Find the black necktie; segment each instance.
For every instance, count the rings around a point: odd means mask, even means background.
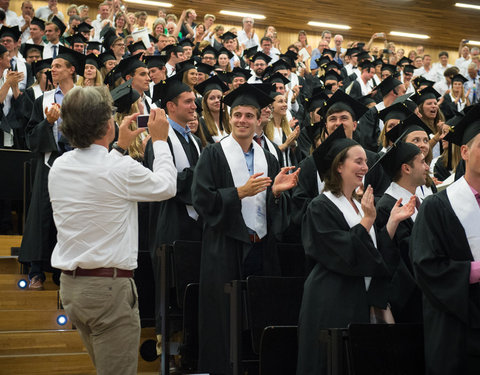
[[[14,58],[13,57],[10,61],[12,71],[16,71],[16,62]]]
[[[55,59],[57,55],[57,46],[55,45],[52,46],[53,50],[53,53],[52,58]]]

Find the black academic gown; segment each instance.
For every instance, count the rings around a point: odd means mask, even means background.
[[[444,166],[443,160],[443,156],[440,156],[437,160],[434,167],[434,177],[438,179],[440,181],[445,181],[451,175],[452,171],[449,171],[448,168]]]
[[[362,96],[363,98],[362,90],[360,84],[356,79],[352,84],[349,95],[353,98],[357,100],[359,100]]]
[[[480,366],[480,284],[469,284],[470,269],[473,259],[464,229],[457,217],[444,190],[424,200],[415,221],[410,242],[410,253],[417,281],[423,293],[423,304],[426,366],[426,374],[450,375],[465,374],[478,374]]]
[[[378,152],[379,148],[379,141],[380,131],[379,122],[378,111],[376,107],[372,107],[359,119],[358,124],[357,130],[359,133],[359,139],[360,143],[364,148],[374,152]]]
[[[385,309],[388,301],[390,276],[398,265],[399,259],[398,253],[394,249],[386,231],[377,232],[377,249],[365,228],[359,223],[350,229],[340,209],[323,194],[313,199],[306,212],[302,226],[302,239],[306,255],[314,260],[316,264],[305,282],[299,321],[299,344],[297,368],[297,375],[318,375],[327,373],[326,348],[320,345],[319,339],[321,328],[346,328],[349,323],[370,323],[370,305]],[[366,291],[364,277],[372,277],[368,291]]]
[[[193,172],[198,159],[198,155],[195,147],[192,143],[187,143],[183,136],[177,132],[177,136],[183,147],[191,167],[185,169],[177,174],[177,194],[171,199],[159,202],[151,202],[149,205],[149,218],[148,222],[149,234],[148,243],[152,258],[152,263],[154,274],[156,281],[156,286],[160,286],[160,273],[161,267],[159,255],[156,250],[163,244],[173,244],[176,240],[196,241],[200,241],[202,224],[200,219],[196,221],[189,216],[185,205],[192,205],[191,187],[193,176]],[[147,167],[153,169],[154,156],[152,143],[150,140],[147,144],[144,155],[144,161]],[[156,329],[157,333],[161,333],[160,296],[160,288],[156,288],[155,292],[156,306]],[[201,142],[195,135],[194,137],[201,151]],[[170,139],[168,139],[170,150],[173,156],[172,145]]]
[[[234,184],[228,163],[220,143],[216,143],[205,148],[195,169],[192,187],[193,205],[204,221],[200,282],[199,307],[199,370],[216,374],[230,374],[228,330],[229,329],[228,298],[224,291],[224,284],[232,280],[244,278],[242,267],[243,260],[251,248],[249,234],[241,213],[241,202]],[[279,200],[274,199],[270,186],[267,190],[267,235],[264,240],[263,255],[263,275],[279,275],[280,271],[275,242],[281,238],[281,234],[288,225],[288,194],[283,192]],[[264,150],[268,165],[268,175],[273,181],[279,170],[278,162],[268,151]]]
[[[49,160],[50,166],[65,151],[68,146],[68,142],[65,137],[61,136],[59,140],[59,146],[55,141],[52,125],[45,119],[42,105],[43,99],[43,95],[35,100],[32,114],[25,131],[26,135],[27,144],[30,150],[36,155],[35,164],[35,173],[30,204],[27,217],[26,223],[19,255],[19,261],[24,262],[43,261],[45,266],[49,266],[51,254],[56,243],[56,231],[48,190],[48,176],[50,169],[45,163],[44,157],[46,153],[51,152]]]
[[[392,278],[392,290],[389,300],[394,318],[396,323],[422,323],[423,318],[422,309],[422,297],[421,292],[416,283],[413,273],[413,268],[409,256],[409,243],[412,230],[414,224],[413,220],[410,218],[399,223],[393,241],[396,249],[399,253],[402,261],[397,271]],[[396,199],[388,194],[384,194],[382,198],[377,202],[376,207],[377,212],[376,223],[377,228],[384,228],[388,221],[392,209],[396,203]]]

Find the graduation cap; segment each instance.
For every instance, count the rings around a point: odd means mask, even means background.
[[[379,112],[378,117],[385,123],[391,119],[396,119],[402,121],[412,114],[412,111],[410,111],[406,104],[402,103],[395,103],[397,104],[393,104]]]
[[[248,80],[252,75],[249,70],[238,67],[236,67],[231,71],[233,78],[238,77],[242,77],[246,80]]]
[[[272,58],[261,51],[258,51],[256,54],[251,57],[251,61],[254,62],[259,59],[265,61],[268,65],[272,59]]]
[[[201,73],[208,75],[209,75],[213,68],[212,66],[204,63],[199,62],[196,64],[197,70],[200,74]]]
[[[218,51],[215,48],[210,45],[207,45],[201,52],[201,56],[203,57],[207,54],[209,54],[215,56],[216,59],[218,55]]]
[[[415,66],[411,65],[405,65],[403,69],[404,73],[409,73],[413,74],[414,70],[416,69]]]
[[[232,72],[222,71],[217,71],[216,73],[216,77],[217,75],[219,79],[228,84],[232,83],[233,79],[233,75]]]
[[[92,51],[95,50],[100,51],[101,47],[101,43],[97,41],[88,41],[86,50],[88,51]],[[116,61],[116,58],[115,59]]]
[[[257,86],[246,83],[241,85],[223,98],[223,103],[233,108],[240,105],[243,106],[252,106],[256,108],[261,109],[272,103],[274,101],[271,97],[267,95],[261,90],[254,87]]]
[[[75,32],[79,33],[86,32],[84,33],[89,33],[92,28],[93,30],[93,26],[92,26],[85,22],[83,22],[74,28]]]
[[[452,79],[452,83],[455,82],[461,82],[463,84],[469,80],[464,77],[464,76],[460,74],[456,74]]]
[[[326,65],[332,61],[328,56],[322,56],[319,58],[315,59],[315,64],[316,62],[317,66],[323,68],[321,69],[325,69]]]
[[[229,90],[229,87],[217,76],[213,76],[208,79],[195,86],[194,85],[195,90],[203,96],[208,92],[212,90],[218,90],[224,93]]]
[[[183,53],[183,47],[180,46],[176,44],[167,45],[167,46],[161,50],[160,55],[161,56],[165,56],[167,60],[169,59],[172,53]]]
[[[251,60],[251,59],[256,53],[258,49],[258,46],[256,45],[252,47],[244,50],[244,56]]]
[[[141,40],[131,44],[127,47],[129,51],[132,55],[139,51],[145,51],[147,48],[143,42]]]
[[[362,105],[367,106],[372,103],[376,103],[375,99],[369,94],[366,95],[361,97],[358,100]]]
[[[140,94],[132,88],[132,78],[117,87],[110,92],[113,100],[114,106],[117,107],[117,112],[122,113],[129,113],[132,105],[140,98]]]
[[[405,64],[409,64],[408,65],[413,63],[414,62],[410,59],[406,57],[402,57],[397,63],[396,65],[400,67]]]
[[[51,68],[51,65],[53,60],[52,58],[48,58],[50,59],[39,60],[32,62],[31,67],[33,76],[37,76],[35,75],[42,70],[47,68]]]
[[[322,56],[327,56],[327,55],[331,57],[331,59],[334,59],[336,55],[336,51],[334,50],[330,50],[332,49],[325,48],[322,53]]]
[[[357,56],[358,61],[361,62],[365,60],[368,60],[370,62],[371,57],[369,53],[365,51],[361,51]]]
[[[348,48],[346,51],[345,56],[351,56],[359,54],[359,49],[355,48]]]
[[[271,65],[274,73],[280,70],[289,70],[290,68],[286,62],[284,60],[280,59]]]
[[[14,26],[10,27],[3,25],[0,30],[0,38],[6,37],[10,37],[16,42],[18,41],[21,35],[21,32],[18,26]]]
[[[264,76],[263,79],[264,82],[272,84],[277,83],[282,83],[286,86],[289,82],[290,84],[290,80],[288,79],[280,73],[278,72],[276,72],[272,74],[267,76]]]
[[[81,43],[85,44],[89,42],[88,41],[82,34],[76,33],[78,34],[75,34],[66,38],[65,39],[70,46],[73,47],[74,44],[77,43]]]
[[[67,27],[66,26],[62,21],[60,18],[55,15],[51,20],[50,22],[54,23],[59,29],[60,31],[60,35],[63,35]]]
[[[449,132],[444,138],[450,142],[459,146],[464,145],[468,143],[480,133],[480,104],[476,104],[470,107],[472,108],[465,115],[454,127],[451,127]]]
[[[421,154],[421,150],[415,145],[411,143],[407,143],[402,141],[398,141],[391,146],[387,150],[377,161],[372,167],[371,170],[376,164],[380,163],[385,171],[392,180],[404,163],[408,163],[418,155]]]
[[[154,44],[158,43],[158,39],[152,35],[150,34],[148,35],[150,43]]]
[[[415,86],[416,86],[417,90],[422,86],[426,86],[427,87],[432,86],[436,83],[434,81],[428,80],[422,76],[418,76],[420,77],[417,77],[412,81]]]
[[[396,73],[396,66],[391,64],[387,64],[383,63],[381,69],[381,71],[387,71],[391,72],[392,75]]]
[[[427,86],[427,87],[423,89],[410,97],[410,100],[414,101],[418,106],[427,100],[432,99],[436,99],[440,98],[441,95],[432,87],[431,86]]]
[[[174,75],[154,85],[152,101],[156,102],[161,99],[161,108],[166,109],[167,102],[171,101],[184,92],[188,92],[192,91],[189,86],[182,82],[181,78],[177,77]]]
[[[109,71],[105,77],[104,82],[105,85],[108,85],[109,89],[112,90],[115,88],[115,82],[122,77],[121,71],[118,68],[117,70],[118,64],[117,67],[113,68],[110,72]]]
[[[104,64],[108,61],[115,60],[116,62],[116,58],[111,50],[108,50],[108,51],[101,53],[103,54],[98,55],[98,58],[101,64],[106,65]]]
[[[320,121],[313,124],[307,125],[305,127],[306,133],[312,144],[314,144],[316,137],[319,136],[325,127],[325,123],[324,121]]]
[[[196,69],[196,67],[194,59],[189,59],[176,64],[176,74],[178,75],[182,75],[189,70],[194,69]]]
[[[345,111],[349,112],[352,116],[353,120],[355,121],[362,117],[364,113],[369,109],[363,105],[359,102],[341,90],[337,90],[328,100],[325,105],[319,113],[324,119],[327,113],[330,108],[337,109],[340,111]]]
[[[343,124],[335,129],[313,152],[313,156],[318,172],[323,181],[326,174],[329,170],[333,161],[340,152],[346,148],[359,145],[357,142],[346,137]]]
[[[149,69],[154,67],[162,69],[166,64],[164,56],[152,55],[154,56],[145,56],[143,57],[143,61]]]
[[[406,105],[408,109],[412,112],[414,112],[417,107],[417,106],[413,101],[409,99],[412,94],[411,93],[407,93],[409,94],[406,94],[396,98],[392,104],[402,103]]]
[[[416,114],[412,113],[412,114],[398,124],[385,134],[388,140],[395,142],[399,140],[404,140],[406,136],[412,132],[417,131],[425,131],[429,136],[432,132],[431,130]]]
[[[319,91],[310,98],[306,98],[305,100],[306,104],[306,109],[308,112],[312,112],[317,109],[322,108],[326,105],[325,104],[328,100],[329,99],[327,90],[323,90]]]
[[[146,67],[146,66],[143,62],[139,60],[140,54],[137,54],[121,60],[119,64],[117,65],[117,69],[121,72],[121,76],[125,79],[127,75],[132,74],[135,70],[136,69],[140,67]]]
[[[70,62],[75,68],[75,74],[82,76],[84,72],[84,69],[86,57],[84,54],[77,52],[72,49],[59,45],[59,50],[58,54],[56,58],[61,58],[65,60]]]
[[[383,60],[380,58],[375,58],[373,62],[374,66],[383,65]]]
[[[0,56],[2,56],[5,52],[6,54],[7,50],[2,43],[1,45],[0,43]]]
[[[385,96],[392,90],[396,87],[403,84],[403,83],[392,76],[389,76],[383,80],[376,88],[380,92],[382,96]]]
[[[26,43],[21,45],[21,54],[26,58],[28,54],[28,51],[33,50],[38,50],[40,53],[40,59],[43,54],[44,47],[45,46]]]
[[[228,31],[224,33],[219,37],[225,42],[228,40],[234,39],[237,38],[237,35],[229,31]]]
[[[87,54],[85,64],[87,64],[95,66],[98,71],[102,65],[102,64],[98,57],[94,54],[92,53],[88,55]]]
[[[369,69],[374,68],[374,64],[370,61],[369,60],[365,60],[361,62],[357,65],[363,70],[364,69]]]
[[[30,23],[32,25],[37,25],[41,30],[45,30],[45,21],[37,17],[33,17]]]
[[[233,53],[225,48],[226,47],[221,47],[223,48],[219,49],[217,53],[217,57],[221,55],[222,54],[223,54],[227,55],[230,60],[233,56]]]
[[[340,70],[342,69],[342,65],[333,60],[326,65],[325,70],[328,71],[333,70],[331,69],[336,69]]]
[[[107,26],[102,29],[100,33],[100,37],[103,37],[103,41],[102,43],[105,49],[106,50],[110,49],[113,44],[116,40],[121,38],[117,36],[115,29],[109,26]]]
[[[179,45],[183,47],[188,47],[188,46],[193,48],[196,45],[188,38],[183,38],[178,42],[178,46]]]

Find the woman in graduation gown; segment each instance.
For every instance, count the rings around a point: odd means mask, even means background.
[[[346,328],[349,323],[394,322],[388,307],[389,284],[391,276],[399,262],[398,252],[394,251],[391,239],[394,235],[399,222],[411,216],[415,206],[411,204],[401,207],[397,203],[392,211],[386,229],[381,232],[375,231],[374,223],[376,215],[372,187],[367,187],[360,203],[357,199],[355,189],[361,185],[363,177],[368,170],[365,151],[358,143],[345,137],[343,126],[339,126],[314,152],[315,161],[320,175],[325,181],[325,191],[313,200],[307,209],[302,226],[302,238],[306,255],[314,260],[316,264],[305,282],[303,297],[299,320],[299,346],[297,368],[297,375],[313,375],[326,374],[327,366],[326,345],[321,345],[319,339],[321,330],[327,328]]]
[[[479,177],[480,163],[479,153],[480,147],[480,105],[476,105],[455,128],[448,136],[449,141],[461,147],[462,157],[466,162],[465,175],[444,190],[428,198],[423,202],[413,228],[410,253],[417,281],[423,292],[423,302],[426,375],[437,375],[478,374],[480,366],[480,283],[479,267],[480,261],[480,227],[478,223],[480,216],[480,196],[474,193],[480,191],[480,181]]]
[[[195,90],[202,95],[202,105],[203,113],[200,119],[200,125],[208,143],[212,143],[219,142],[224,137],[231,133],[228,114],[227,107],[222,104],[222,97],[224,92],[228,91],[228,86],[219,79],[218,76],[214,76],[195,86]]]
[[[440,106],[440,108],[444,115],[446,120],[447,121],[451,119],[459,112],[463,111],[464,108],[470,106],[470,102],[468,98],[468,94],[465,94],[464,87],[464,83],[468,81],[463,75],[457,73],[452,79],[452,84],[450,92],[444,96],[444,99]]]
[[[200,157],[195,170],[192,187],[193,204],[204,222],[200,279],[199,310],[199,370],[215,374],[230,374],[228,327],[228,299],[224,291],[224,284],[234,279],[244,279],[250,275],[279,275],[279,264],[275,246],[275,242],[288,225],[288,194],[279,192],[285,191],[285,185],[280,189],[280,180],[291,182],[290,189],[296,182],[298,172],[288,174],[291,168],[280,169],[276,158],[253,141],[256,123],[259,121],[260,109],[271,103],[271,98],[248,84],[244,84],[224,98],[224,102],[232,108],[233,133],[217,143],[207,146]],[[248,161],[240,144],[249,145],[253,153],[253,170],[248,170]],[[256,186],[247,194],[242,193],[252,184]],[[274,192],[280,193],[275,197]]]

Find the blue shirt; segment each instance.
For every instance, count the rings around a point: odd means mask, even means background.
[[[244,152],[244,156],[246,161],[247,166],[250,176],[254,174],[254,150],[253,145],[248,152]]]
[[[318,49],[319,48],[317,48],[312,51],[312,53],[310,63],[310,69],[317,69],[319,68],[315,60],[321,57],[321,55],[322,55]]]
[[[190,130],[187,124],[185,127],[185,128],[180,125],[174,121],[170,118],[168,118],[169,123],[171,127],[182,135],[189,144],[190,139],[189,135],[191,131]]]
[[[64,95],[60,88],[59,84],[55,90],[54,97],[54,102],[59,104],[61,106],[63,101]],[[56,122],[53,127],[53,131],[57,144],[61,134],[59,127],[63,119],[59,118]]]

